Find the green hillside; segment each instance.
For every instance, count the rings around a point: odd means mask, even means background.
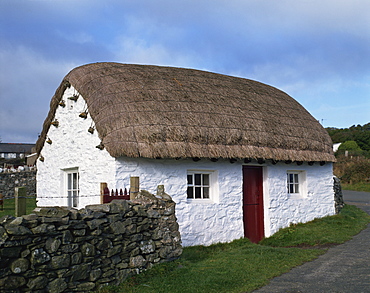
[[[330,127],[326,129],[331,137],[333,143],[343,143],[349,141],[355,141],[361,150],[365,151],[365,155],[369,155],[370,151],[370,123],[362,125],[352,126],[348,128],[336,128]]]

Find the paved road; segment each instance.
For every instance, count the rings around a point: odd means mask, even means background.
[[[321,256],[317,259],[311,262],[306,263],[301,266],[294,268],[289,272],[271,280],[269,285],[252,292],[257,293],[356,293],[370,293],[370,224],[367,228],[347,242],[329,249],[327,253]],[[343,191],[344,199],[345,203],[353,204],[364,210],[370,214],[370,193],[363,192]]]

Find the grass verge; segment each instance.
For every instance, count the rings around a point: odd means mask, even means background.
[[[200,292],[250,292],[268,283],[269,279],[288,271],[292,268],[303,263],[314,259],[325,252],[325,249],[304,249],[296,247],[307,246],[311,248],[323,248],[318,245],[342,243],[361,231],[370,221],[370,216],[361,210],[353,206],[346,205],[341,214],[320,219],[304,224],[298,224],[281,230],[270,238],[264,239],[259,245],[250,243],[248,239],[241,239],[225,244],[217,244],[206,247],[202,246],[186,247],[181,258],[173,262],[156,265],[151,269],[139,275],[129,278],[119,286],[103,288],[100,292],[104,293],[109,292],[171,292],[175,293]]]
[[[350,190],[357,191],[370,192],[370,182],[366,183],[362,182],[361,183],[349,184],[341,183],[341,186],[343,190]]]
[[[285,247],[289,246],[302,247],[308,246],[312,247],[319,246],[323,246],[342,243],[348,240],[365,228],[370,221],[370,215],[355,206],[349,205],[345,205],[340,214],[316,219],[304,224],[293,224],[289,227],[280,230],[270,237],[262,240],[260,244],[278,247]]]
[[[0,208],[0,217],[7,215],[15,216],[15,200],[14,198],[12,199],[4,199],[3,211],[1,208],[1,205]],[[27,198],[26,201],[26,214],[30,214],[36,206],[36,199],[34,198]]]

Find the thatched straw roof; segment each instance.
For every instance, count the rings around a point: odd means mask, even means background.
[[[120,156],[154,158],[185,158],[189,157],[210,158],[256,158],[299,161],[335,161],[332,150],[332,142],[325,129],[297,102],[287,94],[273,87],[255,81],[191,69],[112,63],[96,63],[86,65],[73,69],[64,79],[52,99],[50,111],[37,144],[38,153],[42,148],[49,128],[59,102],[66,87],[72,85],[86,101],[90,115],[94,121],[100,137],[107,151],[114,157]]]

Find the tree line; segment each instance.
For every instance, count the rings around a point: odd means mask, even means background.
[[[345,143],[343,146],[341,145],[340,149],[345,149],[350,151],[361,150],[365,152],[364,154],[366,155],[370,153],[370,123],[362,125],[354,125],[348,128],[336,128],[330,127],[326,128],[334,144],[335,143]]]
[[[334,165],[334,174],[340,178],[345,183],[351,183],[355,184],[360,182],[369,184],[370,180],[370,123],[362,125],[352,126],[348,128],[339,129],[337,128],[326,128],[334,144],[335,143],[342,143],[336,153],[337,161]]]

